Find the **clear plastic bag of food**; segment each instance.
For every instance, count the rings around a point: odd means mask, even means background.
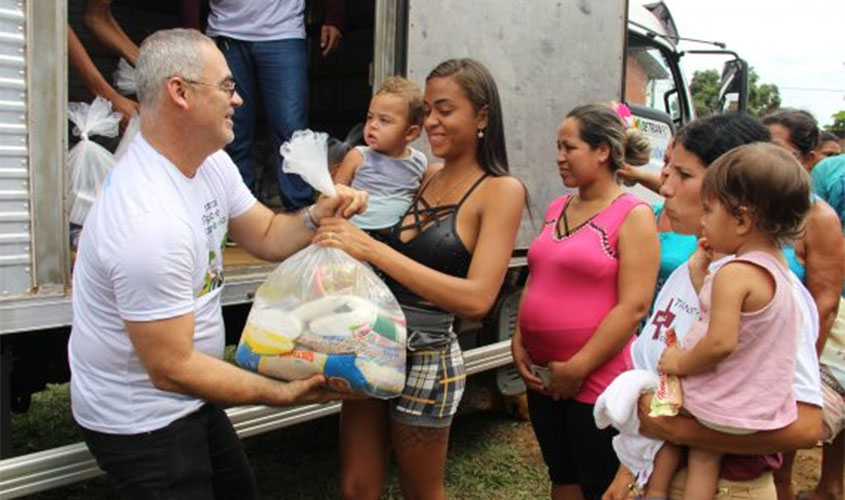
[[[293,380],[323,373],[334,389],[386,399],[398,396],[403,389],[405,378],[406,323],[403,312],[392,293],[368,265],[353,258],[341,250],[310,245],[282,262],[258,289],[236,353],[236,362],[243,367],[278,379]],[[287,161],[299,168],[297,172],[323,193],[332,187],[326,162],[326,135],[305,131],[295,133],[291,140],[281,147]]]
[[[369,267],[340,250],[311,245],[284,261],[267,279],[258,290],[238,347],[236,359],[240,366],[275,378],[294,380],[321,373],[327,377],[331,386],[336,389],[385,399],[399,396],[404,385],[406,324],[402,310],[388,288]]]
[[[120,113],[113,112],[111,102],[100,97],[96,97],[92,104],[73,102],[68,105],[68,117],[74,125],[73,133],[81,139],[69,150],[67,159],[69,186],[68,195],[69,219],[73,224],[83,225],[89,210],[106,176],[115,164],[114,156],[106,149],[89,138],[96,135],[107,137],[116,137],[119,132]]]

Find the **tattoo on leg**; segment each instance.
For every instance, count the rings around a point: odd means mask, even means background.
[[[394,445],[397,450],[402,450],[420,445],[447,444],[449,435],[449,427],[437,428],[406,426],[402,426],[397,431],[397,439]]]

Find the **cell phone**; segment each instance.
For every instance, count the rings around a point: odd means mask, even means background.
[[[548,367],[536,365],[532,365],[532,370],[535,375],[541,379],[545,387],[550,387],[551,383],[551,373]]]

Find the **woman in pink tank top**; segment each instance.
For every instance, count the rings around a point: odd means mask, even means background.
[[[563,122],[557,134],[559,172],[566,187],[577,188],[577,193],[559,198],[549,206],[541,234],[533,242],[528,252],[529,276],[521,302],[518,325],[511,344],[515,363],[528,388],[528,403],[532,424],[549,471],[553,497],[582,495],[586,498],[599,498],[612,479],[618,465],[611,443],[613,432],[596,428],[591,411],[598,396],[616,375],[630,367],[629,345],[651,302],[659,264],[659,245],[654,217],[649,207],[632,195],[624,192],[615,181],[615,172],[625,162],[642,164],[649,160],[648,142],[635,131],[629,131],[614,110],[601,104],[576,107]]]
[[[688,265],[692,284],[699,293],[700,313],[683,339],[681,348],[667,347],[657,366],[661,372],[682,377],[683,408],[705,426],[730,434],[746,434],[785,427],[798,417],[793,385],[797,344],[801,320],[799,300],[793,292],[781,244],[799,234],[811,206],[809,176],[789,153],[771,144],[757,143],[736,148],[723,155],[709,167],[702,183],[701,195],[703,203],[703,239]],[[688,455],[688,477],[684,492],[684,499],[711,499],[716,491],[722,454],[692,447]],[[666,442],[658,453],[645,496],[649,498],[666,498],[672,477],[682,457],[677,445]],[[714,273],[708,273],[711,252],[736,255]]]

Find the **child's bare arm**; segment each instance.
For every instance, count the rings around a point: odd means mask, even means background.
[[[353,148],[346,154],[343,160],[335,175],[334,182],[337,184],[350,185],[358,168],[360,167],[363,162],[363,156],[357,149]]]
[[[696,293],[699,293],[703,285],[704,279],[708,272],[709,266],[712,261],[712,252],[707,243],[706,238],[700,238],[695,251],[688,260],[688,267],[691,281]]]
[[[660,360],[663,366],[660,370],[673,375],[690,375],[700,373],[711,369],[728,356],[735,348],[739,337],[740,317],[744,302],[749,293],[749,289],[754,286],[759,276],[751,266],[731,263],[722,267],[715,275],[712,289],[710,319],[707,333],[692,349],[679,352]]]

